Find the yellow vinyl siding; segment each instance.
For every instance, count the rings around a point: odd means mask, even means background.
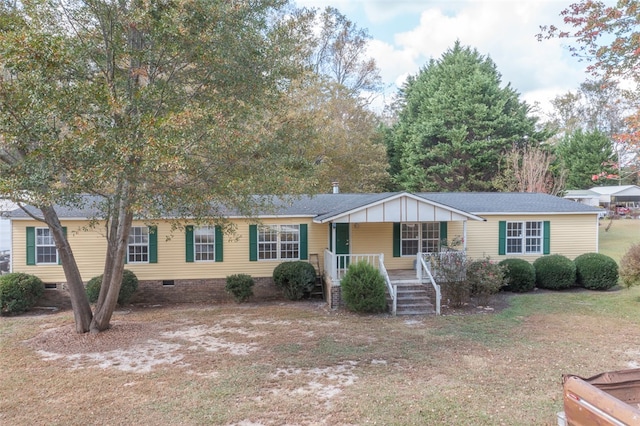
[[[67,228],[67,236],[84,280],[88,280],[92,277],[103,273],[105,251],[105,238],[100,234],[101,228],[87,230],[89,221],[65,221],[61,224]],[[23,272],[36,275],[46,282],[66,282],[62,266],[58,265],[26,265],[26,227],[46,227],[44,223],[32,221],[14,221],[12,228],[12,263],[14,272]]]
[[[407,257],[393,257],[393,223],[360,223],[356,226],[351,224],[351,254],[384,254],[384,264],[387,269],[412,269],[415,256]]]
[[[447,222],[447,241],[449,245],[453,244],[455,242],[459,243],[451,248],[457,250],[463,250],[464,246],[463,242],[464,234],[464,226],[462,221],[458,221],[454,222]],[[467,221],[467,225],[468,224],[473,221]]]
[[[157,227],[158,255],[158,263],[128,263],[124,266],[135,273],[140,280],[198,279],[213,278],[224,278],[230,274],[245,273],[257,277],[269,277],[280,261],[249,261],[249,220],[235,220],[236,230],[235,234],[224,236],[223,249],[224,257],[222,262],[186,262],[184,228],[171,232],[171,221],[159,221],[153,224]],[[62,225],[67,227],[68,238],[84,281],[103,273],[106,250],[106,242],[101,232],[103,228],[99,226],[93,229],[88,229],[89,221],[63,221]],[[31,226],[41,226],[36,221],[13,221],[13,270],[37,275],[45,282],[65,282],[62,265],[26,265],[26,227]],[[291,218],[287,219],[264,219],[263,224],[308,224],[308,254],[318,254],[320,268],[323,264],[323,253],[328,244],[328,225],[314,224],[310,218]],[[147,226],[142,222],[134,221],[133,226]]]
[[[499,221],[549,221],[551,230],[550,237],[550,254],[562,254],[572,259],[584,252],[597,252],[598,226],[596,215],[521,215],[517,216],[505,215],[482,215],[488,220],[485,222],[467,221],[467,255],[474,259],[490,256],[493,260],[499,260],[511,257],[518,257],[532,262],[543,254],[522,254],[498,255],[499,231]]]
[[[166,280],[222,278],[232,274],[243,273],[256,277],[270,277],[275,267],[282,262],[273,260],[259,261],[249,261],[249,220],[232,220],[237,229],[234,234],[224,236],[223,250],[224,256],[223,262],[186,262],[184,228],[171,231],[171,220],[157,221],[158,263],[142,264],[129,263],[125,267],[131,270],[142,280]],[[508,257],[518,257],[531,261],[541,256],[524,254],[503,256],[498,255],[499,221],[551,221],[550,252],[561,254],[573,259],[579,254],[597,251],[598,225],[595,215],[574,215],[483,215],[485,222],[467,221],[467,253],[470,258],[480,258],[486,256],[498,260]],[[386,269],[413,269],[413,257],[393,257],[393,223],[359,223],[350,225],[350,254],[383,254]],[[85,281],[103,272],[106,247],[102,225],[89,230],[89,221],[63,221],[62,225],[67,227],[67,234],[82,275]],[[13,271],[30,273],[38,276],[45,282],[66,282],[61,265],[26,265],[26,230],[27,226],[40,227],[41,223],[30,220],[12,220],[12,257]],[[322,270],[324,250],[328,247],[330,224],[314,224],[311,218],[293,218],[263,219],[263,224],[308,224],[308,255],[317,254],[320,267]],[[463,236],[463,222],[448,222],[448,240]],[[142,222],[136,221],[133,226],[147,226]]]

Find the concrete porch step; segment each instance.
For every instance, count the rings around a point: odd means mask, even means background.
[[[423,315],[434,314],[435,310],[425,286],[414,280],[411,281],[397,286],[396,315]],[[391,303],[390,297],[387,302]]]

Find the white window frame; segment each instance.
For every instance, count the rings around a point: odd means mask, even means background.
[[[544,246],[544,221],[508,221],[506,224],[506,235],[505,254],[509,255],[520,254],[543,254]]]
[[[150,252],[149,239],[149,228],[146,226],[133,226],[131,229],[128,241],[127,254],[127,263],[133,264],[138,263],[149,263]],[[140,260],[135,259],[139,256]]]
[[[414,257],[419,251],[424,252],[429,248],[429,242],[433,246],[433,242],[437,240],[436,244],[437,252],[440,250],[440,222],[410,222],[401,224],[400,239],[400,244],[401,256],[406,257]],[[429,236],[429,231],[433,232],[437,232],[437,238]],[[431,227],[436,227],[434,228],[428,229]]]
[[[263,261],[275,260],[279,261],[288,260],[300,260],[300,225],[288,224],[280,225],[263,225],[258,228],[257,249],[258,260]]]
[[[58,254],[52,232],[48,227],[37,227],[35,230],[35,251],[36,265],[49,265],[58,264]],[[53,254],[50,251],[52,248],[55,255],[55,259],[51,261],[40,261],[41,258],[49,257]],[[40,249],[47,250],[48,253],[41,252]]]
[[[194,252],[193,256],[194,262],[215,262],[216,254],[215,246],[216,244],[215,238],[216,232],[215,226],[195,226],[193,230],[193,238]]]

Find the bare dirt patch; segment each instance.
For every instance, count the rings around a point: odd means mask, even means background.
[[[136,307],[115,314],[112,329],[97,335],[79,335],[74,332],[71,312],[0,319],[0,369],[4,374],[0,386],[0,424],[150,424],[185,425],[210,424],[251,426],[292,425],[423,424],[495,425],[500,424],[555,424],[555,414],[562,406],[560,378],[563,373],[586,375],[626,367],[639,360],[640,337],[637,302],[640,291],[612,293],[539,293],[522,296],[506,294],[491,303],[492,311],[472,305],[460,310],[443,310],[444,316],[392,317],[385,315],[357,315],[341,310],[333,313],[320,304],[306,302],[261,304]]]

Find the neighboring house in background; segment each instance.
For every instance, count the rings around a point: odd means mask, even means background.
[[[386,275],[389,292],[396,292],[394,285],[402,285],[421,277],[420,285],[426,285],[436,311],[439,304],[435,283],[421,279],[427,275],[421,261],[435,255],[464,254],[471,258],[491,257],[495,261],[515,256],[531,261],[546,254],[559,253],[573,258],[582,253],[598,251],[598,209],[545,194],[517,193],[417,193],[395,192],[375,194],[323,194],[298,198],[289,203],[278,200],[275,210],[255,218],[240,217],[229,211],[227,217],[236,227],[235,235],[225,236],[218,227],[189,224],[177,231],[172,231],[173,219],[165,219],[149,222],[135,221],[130,235],[126,269],[132,270],[140,279],[140,290],[133,301],[149,303],[193,302],[230,299],[224,292],[225,278],[230,274],[245,273],[256,278],[255,298],[264,299],[280,297],[271,279],[274,268],[283,261],[302,260],[311,262],[325,278],[325,297],[332,308],[340,304],[340,280],[349,262],[365,259],[377,266]],[[12,270],[38,275],[53,290],[63,290],[65,279],[49,229],[17,209],[11,216],[13,239]],[[100,224],[92,230],[86,230],[93,212],[59,207],[58,212],[85,281],[102,273],[106,245]],[[49,298],[62,302],[66,296],[66,291],[46,292]],[[403,278],[394,279],[394,274],[407,271]]]
[[[600,206],[606,210],[600,215],[602,217],[608,214],[613,214],[624,215],[635,212],[634,217],[638,216],[638,210],[640,207],[640,187],[635,185],[623,185],[619,186],[606,186],[594,187],[589,190],[572,190],[568,191],[564,198],[579,202],[587,205],[596,206]]]
[[[638,207],[640,206],[640,186],[634,185],[622,185],[618,186],[604,186],[591,188],[590,190],[598,194],[600,205],[607,207],[613,206]]]
[[[568,190],[563,198],[590,206],[596,207],[600,205],[600,194],[591,190]]]

